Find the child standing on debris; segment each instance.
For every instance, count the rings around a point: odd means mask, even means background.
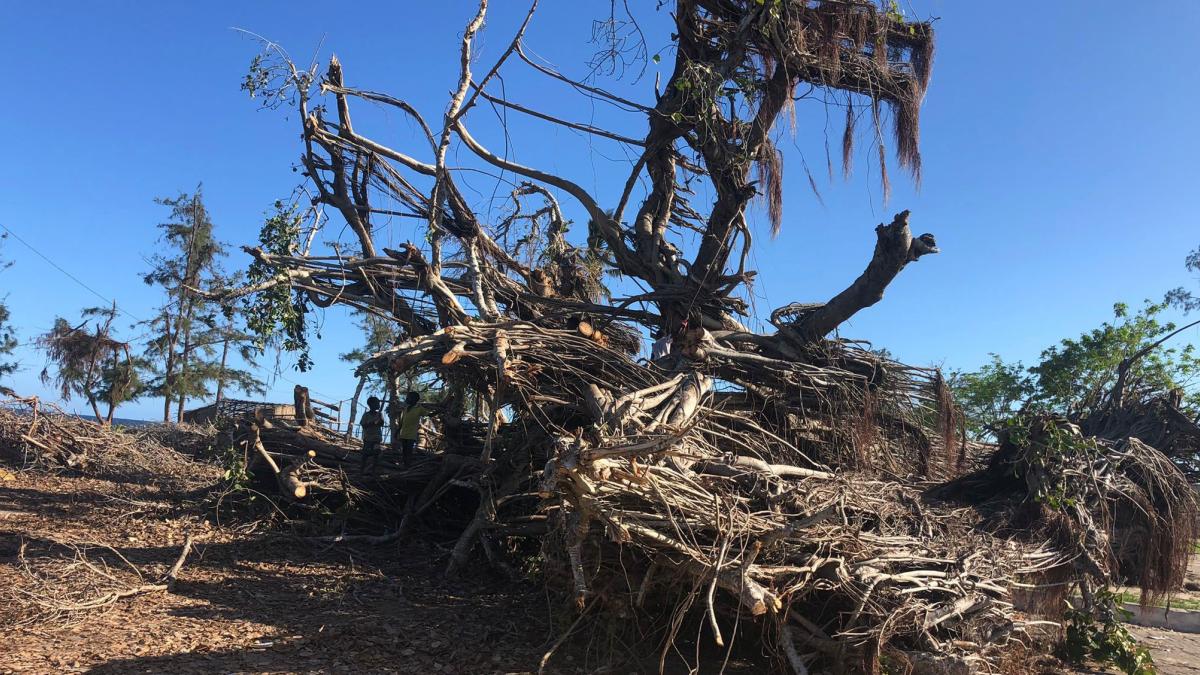
[[[430,410],[421,404],[418,392],[408,392],[406,399],[406,406],[400,414],[398,420],[393,419],[393,424],[398,427],[398,437],[402,451],[403,463],[405,467],[409,466],[412,454],[416,447],[419,439],[421,419],[429,414]]]
[[[384,419],[380,409],[380,400],[374,396],[370,396],[367,401],[369,410],[363,416],[360,423],[362,428],[363,444],[360,467],[360,473],[366,474],[369,463],[373,471],[378,465],[382,441],[382,429],[384,425]]]

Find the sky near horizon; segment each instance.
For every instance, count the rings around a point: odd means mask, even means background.
[[[992,352],[1028,362],[1047,346],[1109,319],[1114,301],[1135,304],[1178,286],[1200,287],[1182,261],[1200,242],[1195,203],[1200,136],[1194,125],[1200,86],[1193,50],[1200,32],[1200,3],[1178,0],[1138,4],[1076,0],[1031,4],[915,0],[904,4],[910,17],[935,17],[938,40],[933,79],[922,113],[923,180],[920,189],[891,162],[892,196],[884,205],[867,139],[861,139],[851,180],[828,176],[825,143],[841,145],[841,109],[826,111],[819,99],[798,102],[795,136],[781,124],[778,141],[786,156],[784,231],[772,240],[762,212],[757,212],[754,306],[760,318],[785,302],[826,300],[859,274],[870,256],[876,224],[910,208],[914,233],[933,232],[943,252],[907,267],[879,303],[842,326],[841,335],[869,340],[907,362],[973,369]],[[310,2],[107,3],[6,3],[0,30],[0,58],[7,103],[0,110],[8,161],[0,163],[0,224],[12,231],[0,256],[15,263],[0,279],[22,345],[14,390],[56,399],[37,379],[45,358],[28,344],[59,316],[74,318],[80,309],[115,298],[124,312],[123,337],[139,334],[130,324],[151,315],[162,298],[140,280],[166,212],[153,198],[202,188],[219,237],[234,244],[226,266],[239,269],[248,261],[237,247],[254,243],[265,212],[300,182],[292,168],[301,152],[297,115],[286,110],[262,110],[238,88],[259,45],[240,28],[282,44],[298,62],[340,56],[350,85],[400,95],[437,121],[456,79],[458,38],[475,7],[466,0],[356,4],[339,8]],[[509,140],[499,133],[494,112],[481,106],[467,119],[486,144],[509,150],[518,161],[556,171],[613,202],[629,169],[621,149],[527,120],[511,120]],[[608,2],[544,0],[525,42],[568,75],[586,74],[593,15],[607,11]],[[352,369],[336,357],[362,341],[343,311],[322,316],[313,372],[296,374],[286,354],[269,399],[289,400],[293,381],[304,382],[321,398],[340,400],[353,393]],[[516,62],[505,67],[503,85],[511,99],[640,137],[645,119],[593,105]],[[475,68],[484,70],[506,45],[528,4],[493,1]],[[669,74],[673,53],[664,51],[661,65],[597,82],[640,101],[652,100],[656,73]],[[369,107],[360,113],[376,139],[415,149],[410,123]],[[669,18],[646,0],[644,27],[651,52],[669,46]],[[488,214],[500,213],[503,193],[481,178],[466,180],[473,199]],[[161,417],[161,400],[147,399],[119,408],[118,417]],[[419,238],[409,221],[390,223],[385,244]]]

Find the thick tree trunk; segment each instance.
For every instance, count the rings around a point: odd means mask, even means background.
[[[306,426],[314,417],[309,399],[309,392],[307,388],[297,384],[294,388],[294,398],[295,420],[299,426]]]
[[[873,305],[883,298],[885,289],[908,263],[918,260],[923,255],[940,252],[931,234],[924,234],[914,239],[909,228],[909,211],[905,210],[897,214],[890,225],[881,224],[876,228],[877,240],[872,258],[864,272],[848,287],[823,305],[806,314],[794,325],[788,327],[785,333],[799,337],[801,341],[810,342],[821,339],[860,310]]]
[[[167,350],[164,369],[163,390],[164,405],[163,422],[168,424],[171,419],[171,409],[174,393],[175,348],[178,334],[177,330],[173,331],[171,325],[171,319],[168,315],[166,322],[166,344]]]
[[[366,375],[359,378],[356,388],[350,402],[349,418],[347,422],[347,426],[344,438],[347,443],[353,436],[353,432],[357,417],[358,401],[360,397],[366,381]]]
[[[215,405],[219,408],[221,402],[223,398],[227,360],[229,349],[230,337],[233,327],[232,321],[230,321],[227,327],[227,333],[223,341],[222,354],[218,373],[216,394],[215,395]]]
[[[95,397],[89,395],[87,398],[96,420],[99,424],[107,426],[105,418],[102,415],[99,409],[98,403]]]

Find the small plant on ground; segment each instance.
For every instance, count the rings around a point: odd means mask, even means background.
[[[1061,647],[1061,657],[1075,664],[1080,664],[1090,659],[1098,663],[1115,666],[1128,675],[1153,675],[1157,672],[1149,649],[1131,636],[1122,621],[1129,618],[1130,613],[1120,608],[1119,597],[1107,589],[1099,589],[1094,596],[1092,612],[1082,609],[1071,609],[1066,613],[1067,627],[1065,639]]]

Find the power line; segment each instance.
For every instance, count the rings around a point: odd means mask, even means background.
[[[55,269],[88,291],[108,304],[116,304],[114,300],[107,297],[93,288],[58,264],[29,243],[3,223],[0,223],[0,227],[15,239],[41,258]],[[118,311],[140,323],[145,323],[142,319],[117,305]],[[302,384],[279,372],[273,374],[279,378],[296,385]],[[310,389],[314,393],[325,398],[336,398],[331,395]],[[149,333],[144,333],[140,338]]]
[[[56,263],[51,259],[26,241],[6,225],[0,222],[0,227],[34,253],[43,259],[47,263],[82,287],[98,297],[106,303],[116,306],[117,310],[122,313],[140,323],[143,320],[124,309],[116,305],[115,301],[105,296]]]

